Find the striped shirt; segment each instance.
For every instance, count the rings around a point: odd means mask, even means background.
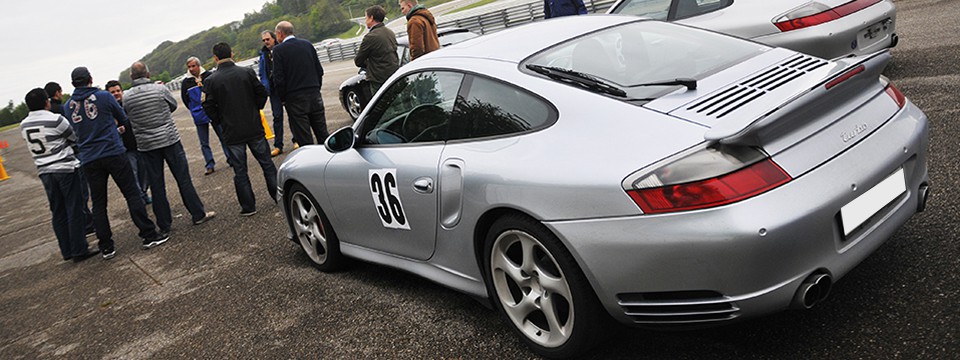
[[[80,165],[72,147],[77,142],[77,137],[67,119],[62,116],[46,110],[31,111],[25,119],[20,123],[21,135],[25,140],[40,174],[53,173],[72,173]]]

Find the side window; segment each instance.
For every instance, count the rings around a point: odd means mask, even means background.
[[[675,15],[671,20],[683,19],[708,13],[729,6],[732,2],[732,0],[675,0],[677,3],[677,7]]]
[[[642,16],[651,18],[657,20],[667,20],[668,15],[670,8],[671,0],[630,0],[624,2],[616,9],[612,13],[618,14]]]
[[[398,45],[397,49],[399,62],[399,65],[402,66],[410,62],[409,48],[407,46],[403,45]]]
[[[363,120],[360,133],[364,144],[393,144],[438,141],[442,141],[446,139],[450,118],[463,76],[459,73],[427,71],[408,75],[395,81],[372,106],[369,116]]]
[[[457,105],[453,113],[453,126],[449,139],[469,139],[523,132],[548,126],[556,119],[556,114],[552,107],[543,100],[513,86],[496,81],[480,77],[473,77],[465,90],[465,96]]]

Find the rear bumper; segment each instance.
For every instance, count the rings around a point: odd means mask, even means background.
[[[789,308],[802,281],[813,273],[827,273],[838,279],[872,253],[916,212],[921,199],[921,187],[928,183],[926,160],[927,138],[927,119],[919,109],[909,104],[880,129],[836,157],[781,187],[748,200],[718,208],[672,214],[551,222],[546,223],[569,247],[609,313],[623,323],[642,325],[708,325],[780,311]],[[902,167],[905,175],[906,192],[878,212],[860,229],[845,237],[837,218],[840,208]],[[859,191],[853,191],[850,184],[857,184]]]
[[[790,31],[771,34],[751,39],[766,44],[783,47],[813,55],[826,59],[834,59],[854,55],[858,56],[872,53],[895,46],[898,41],[896,33],[896,8],[892,2],[884,1],[868,8],[833,21],[806,28]],[[861,32],[877,23],[883,23],[880,33],[872,33],[873,38],[864,38]]]

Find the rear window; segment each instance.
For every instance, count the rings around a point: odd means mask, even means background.
[[[525,60],[520,68],[530,64],[561,68],[591,75],[623,89],[629,98],[647,98],[659,96],[677,88],[661,86],[638,86],[642,84],[684,78],[699,80],[770,49],[764,45],[702,30],[656,21],[643,20],[608,28],[560,43]]]

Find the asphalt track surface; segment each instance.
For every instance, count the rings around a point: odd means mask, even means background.
[[[0,132],[0,141],[8,141],[12,148],[1,150],[10,179],[0,185],[0,358],[418,358],[536,358],[496,314],[469,297],[402,271],[358,262],[342,273],[324,274],[313,268],[297,244],[287,241],[279,207],[267,203],[262,176],[252,160],[250,173],[261,211],[251,218],[240,218],[230,171],[214,139],[218,171],[205,177],[194,126],[183,108],[174,113],[189,157],[194,183],[208,210],[219,212],[213,222],[191,226],[171,176],[167,175],[168,193],[175,216],[171,241],[161,247],[142,251],[119,192],[111,185],[109,211],[118,247],[117,258],[106,262],[96,257],[81,263],[61,262],[51,228],[45,195],[17,130]],[[960,177],[960,123],[960,1],[899,0],[898,31],[902,39],[885,74],[930,117],[929,169],[934,191],[926,212],[914,216],[893,238],[836,284],[829,299],[810,311],[790,311],[719,328],[679,332],[621,329],[588,357],[592,358],[709,359],[944,359],[960,357],[960,288],[959,201],[955,195]],[[357,71],[350,63],[326,64],[324,96],[332,130],[349,122],[336,100],[336,85]]]

